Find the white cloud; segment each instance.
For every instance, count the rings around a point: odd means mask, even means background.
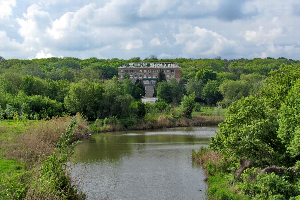
[[[161,15],[167,15],[169,12],[173,10],[173,6],[174,6],[177,4],[178,0],[145,0],[140,6],[138,11],[138,15],[141,17],[150,18],[155,18]]]
[[[54,57],[51,53],[47,53],[47,54],[42,51],[44,50],[42,50],[36,54],[35,58],[39,59],[44,58],[49,58]]]
[[[269,41],[272,41],[278,37],[281,36],[283,31],[282,28],[278,27],[275,27],[271,29],[267,29],[262,26],[260,26],[257,31],[251,30],[246,30],[244,36],[247,41],[257,42],[258,43],[263,44]]]
[[[157,38],[153,38],[150,42],[150,46],[157,46],[161,45],[161,43],[159,39]]]
[[[16,0],[1,0],[0,3],[0,19],[3,18],[7,17],[11,15],[12,15],[12,7],[15,7],[16,5]]]
[[[22,46],[23,45],[21,45],[14,40],[11,40],[7,35],[5,31],[1,31],[0,29],[0,40],[1,44],[0,47],[0,51],[10,52],[11,51],[16,51],[21,50]]]
[[[47,39],[46,30],[52,25],[52,21],[49,13],[42,11],[40,11],[40,7],[38,5],[34,4],[28,8],[26,14],[24,13],[23,15],[25,19],[22,19],[18,18],[17,20],[20,26],[19,33],[25,40],[25,44],[26,43],[31,46],[35,46],[39,44],[43,40]]]
[[[237,41],[229,40],[215,32],[210,31],[204,28],[197,27],[193,27],[189,25],[183,27],[185,28],[181,28],[178,34],[175,34],[174,36],[176,40],[175,44],[184,46],[182,50],[183,56],[186,57],[194,56],[197,57],[212,57],[222,55],[229,55],[237,52],[239,47]]]
[[[254,57],[269,56],[273,57],[284,56],[294,59],[299,59],[300,33],[300,28],[294,25],[299,21],[300,11],[297,0],[285,1],[276,0],[272,1],[250,0],[187,0],[183,1],[175,0],[104,0],[100,1],[90,0],[54,0],[50,2],[46,0],[31,0],[17,4],[15,0],[0,0],[0,55],[8,57],[33,58],[43,50],[45,57],[50,51],[52,55],[71,56],[83,58],[92,56],[108,58],[115,57],[123,58],[138,57],[145,57],[152,55],[195,58],[220,56],[224,58]],[[14,55],[8,51],[15,51]]]
[[[122,48],[126,50],[137,49],[143,47],[143,41],[141,40],[134,40],[132,41],[131,41],[123,43]]]

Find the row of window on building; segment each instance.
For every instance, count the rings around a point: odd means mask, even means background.
[[[121,73],[124,73],[124,72],[125,71],[125,73],[138,73],[139,72],[140,73],[144,73],[142,72],[147,73],[147,71],[150,73],[152,72],[155,73],[160,71],[158,70],[127,70],[121,70]],[[171,70],[167,69],[168,70],[164,70],[164,73],[171,73],[169,72],[174,73],[174,71],[172,68]]]
[[[149,75],[143,74],[145,75],[139,75],[139,79],[146,78],[157,78],[157,75]],[[166,75],[166,78],[175,78],[175,75],[173,74],[171,75]],[[133,78],[137,79],[138,77],[138,75],[130,75],[131,80]],[[120,78],[124,78],[124,75],[120,75]]]

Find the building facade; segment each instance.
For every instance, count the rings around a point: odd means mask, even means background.
[[[134,82],[138,79],[142,80],[146,88],[146,92],[145,97],[153,97],[154,87],[156,83],[156,79],[160,70],[163,70],[167,80],[174,78],[178,81],[181,79],[181,68],[176,64],[178,63],[164,62],[158,62],[144,63],[140,62],[142,63],[128,63],[118,68],[118,74],[119,80],[123,80],[126,73],[127,74],[128,74],[131,80]]]

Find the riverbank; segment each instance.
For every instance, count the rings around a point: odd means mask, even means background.
[[[234,172],[239,166],[237,165],[229,159],[224,159],[222,154],[215,152],[208,148],[203,147],[198,151],[192,150],[192,157],[193,161],[201,165],[203,168],[207,176],[205,179],[208,185],[208,189],[206,193],[208,199],[221,199],[242,200],[250,200],[251,198],[241,193],[238,189],[238,182],[235,178]]]
[[[84,195],[76,190],[76,186],[72,185],[72,181],[68,175],[64,166],[64,162],[58,161],[62,159],[62,155],[58,150],[58,144],[65,132],[72,119],[70,116],[53,118],[50,120],[2,120],[0,128],[1,151],[0,160],[0,195],[1,199],[24,199],[41,198],[41,194],[50,198],[58,198],[64,195],[70,195],[76,199],[84,199]],[[130,118],[126,119],[109,118],[88,123],[85,118],[80,115],[76,115],[76,124],[72,130],[72,139],[67,143],[72,144],[76,141],[89,137],[92,133],[125,130],[144,130],[177,127],[202,126],[215,126],[225,119],[221,116],[203,116],[196,114],[191,118],[179,117],[175,117],[171,114],[146,115],[143,119]],[[38,183],[43,178],[41,175],[46,162],[47,165],[54,161],[61,164],[51,171],[46,172],[51,180],[55,177],[65,181],[63,188],[53,182],[49,185],[43,185],[41,188]],[[52,191],[48,193],[43,190],[47,187],[52,187]]]
[[[84,199],[85,195],[78,191],[72,183],[65,166],[68,159],[72,154],[72,149],[78,140],[88,136],[89,126],[82,116],[78,115],[74,117],[58,117],[47,121],[43,120],[35,120],[31,121],[27,120],[7,120],[1,121],[0,130],[0,138],[1,142],[0,147],[1,151],[0,160],[0,199]]]
[[[181,117],[177,118],[172,115],[147,115],[142,119],[133,118],[121,119],[112,118],[101,120],[97,120],[91,124],[91,132],[110,132],[114,131],[135,130],[148,130],[166,128],[184,127],[201,126],[216,126],[220,123],[224,121],[225,117],[223,116],[209,116],[195,115],[191,118]]]

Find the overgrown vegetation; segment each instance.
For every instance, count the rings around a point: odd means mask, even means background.
[[[85,195],[78,191],[68,175],[66,165],[68,160],[72,155],[76,141],[84,135],[88,134],[88,123],[79,115],[72,117],[66,117],[54,118],[48,121],[42,121],[36,122],[27,129],[27,122],[10,121],[5,127],[1,127],[1,140],[7,142],[1,143],[0,172],[0,199],[85,199]],[[11,132],[7,132],[8,129],[17,131],[15,133]],[[19,131],[20,126],[23,130]]]
[[[221,181],[224,187],[229,184],[233,189],[232,195],[227,196],[225,190],[212,189],[211,193],[227,199],[238,199],[241,194],[251,193],[253,198],[261,198],[266,188],[272,188],[272,186],[262,186],[274,180],[282,183],[286,180],[288,188],[284,192],[297,191],[293,187],[298,184],[297,162],[299,158],[299,97],[299,61],[283,58],[225,60],[217,59],[202,59],[192,60],[183,58],[158,60],[154,55],[147,59],[133,58],[129,60],[92,58],[83,60],[68,57],[26,60],[12,59],[8,60],[2,59],[0,66],[0,120],[2,120],[0,129],[1,149],[0,165],[1,177],[0,196],[7,199],[40,199],[45,188],[49,188],[47,199],[68,199],[85,198],[72,185],[70,180],[66,174],[65,161],[72,151],[65,152],[69,147],[57,142],[66,140],[69,145],[88,134],[89,126],[81,115],[77,115],[76,124],[70,133],[73,137],[65,135],[63,140],[59,139],[65,131],[73,116],[78,112],[87,117],[90,122],[92,131],[97,132],[130,129],[146,129],[181,126],[216,125],[224,120],[225,111],[227,116],[211,146],[214,151],[220,153],[227,162],[210,161],[207,168],[212,176],[208,181],[217,183],[224,179],[230,182]],[[155,104],[145,104],[140,101],[146,91],[142,81],[138,79],[134,84],[129,78],[119,81],[117,77],[118,67],[129,62],[176,62],[181,68],[182,79],[179,83],[174,79],[167,81],[162,71],[155,89],[158,99]],[[258,171],[273,165],[285,169],[284,175],[277,175],[272,177],[256,175]],[[241,171],[238,179],[229,172],[240,169],[237,162],[241,159],[248,159],[253,169]],[[250,180],[262,185],[259,187],[249,186]],[[287,194],[278,192],[278,198],[285,198]],[[11,167],[12,171],[1,168],[7,165]],[[243,175],[244,171],[252,175]]]
[[[179,83],[173,79],[167,82],[163,76],[158,78],[159,82],[156,87],[157,96],[175,107],[180,106],[183,96],[195,93],[195,101],[202,104],[226,107],[243,97],[257,94],[269,72],[278,69],[282,65],[290,65],[299,66],[299,62],[282,58],[275,59],[271,58],[249,60],[245,59],[233,60],[205,59],[191,60],[183,58],[159,60],[154,57],[142,61],[139,57],[128,60],[114,59],[107,60],[94,58],[81,60],[76,58],[65,57],[67,58],[55,58],[24,60],[11,59],[0,62],[0,119],[7,119],[19,118],[24,119],[50,119],[54,116],[62,116],[79,112],[87,116],[89,120],[104,119],[108,117],[127,118],[136,114],[134,109],[129,109],[131,102],[138,101],[143,97],[145,90],[143,83],[139,80],[133,83],[128,79],[119,82],[116,76],[118,67],[129,62],[177,62],[182,72],[182,79]]]
[[[237,199],[241,198],[258,199],[300,199],[300,191],[299,186],[300,182],[299,149],[300,144],[299,135],[299,115],[298,111],[300,107],[299,92],[300,71],[298,66],[293,65],[283,66],[277,70],[271,72],[266,80],[263,87],[256,96],[243,97],[228,108],[225,121],[219,125],[220,129],[212,140],[209,149],[202,149],[197,153],[193,152],[193,158],[202,162],[209,176],[208,181],[211,185],[208,193],[211,198],[220,199]],[[221,186],[225,182],[225,190],[220,196],[219,191],[213,189]],[[210,155],[220,155],[223,157],[216,160]],[[234,197],[234,195],[241,195],[244,197]],[[216,179],[224,181],[215,182]]]

